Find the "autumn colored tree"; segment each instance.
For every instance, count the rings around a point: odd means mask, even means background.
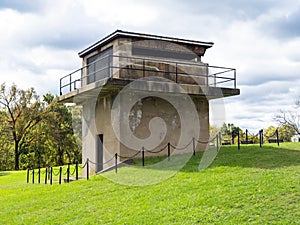
[[[5,83],[2,83],[0,89],[0,104],[2,112],[2,118],[6,123],[4,129],[6,130],[13,141],[14,145],[13,147],[14,151],[14,169],[17,170],[19,169],[19,159],[23,152],[23,148],[26,143],[28,135],[33,128],[41,121],[42,110],[38,95],[36,93],[32,87],[27,90],[18,89],[14,83],[10,88],[7,88]]]

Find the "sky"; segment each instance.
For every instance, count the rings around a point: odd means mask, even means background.
[[[78,56],[78,52],[118,29],[135,32],[154,34],[203,41],[214,42],[214,46],[208,50],[202,60],[214,65],[236,68],[237,72],[237,87],[242,91],[239,96],[231,97],[224,100],[226,112],[226,123],[231,123],[254,132],[272,125],[277,125],[273,118],[281,110],[295,110],[295,101],[300,95],[300,0],[212,0],[208,1],[198,0],[129,0],[125,1],[86,0],[0,0],[0,47],[1,51],[0,60],[0,83],[4,82],[8,85],[15,83],[18,87],[26,89],[33,86],[40,96],[46,93],[59,94],[59,78],[81,67],[81,61]]]

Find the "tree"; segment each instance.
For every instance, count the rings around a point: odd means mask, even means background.
[[[282,110],[281,109],[280,113],[275,116],[275,120],[281,125],[285,125],[292,129],[294,131],[294,135],[296,133],[300,135],[300,116],[298,112],[297,111],[300,107],[300,97],[299,99],[295,101],[296,110],[294,111],[288,111],[286,112]]]
[[[0,104],[3,115],[3,119],[6,123],[4,129],[9,135],[12,139],[14,144],[14,166],[15,170],[19,170],[19,161],[20,157],[24,152],[23,146],[29,141],[28,139],[30,131],[41,121],[41,117],[42,111],[41,104],[38,96],[33,88],[26,90],[22,90],[17,88],[17,87],[14,83],[8,90],[5,83],[2,83],[0,89]]]
[[[5,170],[11,170],[14,168],[13,165],[13,154],[14,156],[13,150],[11,144],[11,138],[6,131],[7,126],[7,122],[5,119],[5,111],[1,109],[0,114],[0,158],[0,171]]]
[[[45,121],[43,129],[44,130],[46,139],[45,144],[48,149],[48,156],[55,165],[63,165],[66,160],[70,162],[75,159],[80,159],[81,157],[80,150],[75,138],[73,130],[72,121],[73,117],[70,109],[66,106],[58,102],[58,98],[50,94],[46,94],[44,97],[44,102],[46,102],[47,116],[44,120]]]
[[[243,134],[242,130],[238,127],[231,123],[225,124],[227,123],[223,123],[222,127],[221,128],[221,134],[223,135],[223,139],[226,141],[227,141],[231,140],[234,145],[235,142],[235,138],[236,140],[239,133],[242,135],[243,135]]]

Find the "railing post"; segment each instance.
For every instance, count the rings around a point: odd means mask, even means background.
[[[168,149],[167,148],[168,151],[168,161],[170,161],[170,145],[169,141],[167,145]]]
[[[86,162],[87,170],[87,180],[89,180],[89,159],[88,157]]]
[[[31,170],[27,169],[27,183],[29,183],[29,175],[30,171]]]
[[[72,77],[70,73],[69,83],[70,81],[69,85],[70,93],[72,90]]]
[[[208,64],[206,64],[206,86],[209,86],[209,74],[208,76],[209,73]]]
[[[40,167],[38,170],[38,182],[40,185]]]
[[[60,95],[62,95],[62,77],[60,80]]]
[[[214,87],[216,87],[216,75],[214,75]]]
[[[62,172],[62,167],[60,167],[59,172],[59,184],[61,184]]]
[[[234,89],[236,89],[236,69],[234,69]]]
[[[248,129],[246,129],[246,142],[248,145]]]
[[[76,176],[76,180],[78,180],[78,160],[76,160],[75,165]]]
[[[144,151],[144,147],[142,147],[142,167],[144,167],[145,163]]]
[[[193,154],[195,157],[196,152],[195,143],[195,138],[193,136],[192,140],[193,148]]]
[[[32,182],[34,185],[34,179],[35,173],[34,175],[34,170],[33,168],[32,175]]]
[[[47,179],[48,171],[48,167],[46,167],[45,174],[45,184],[47,184]]]
[[[118,170],[117,165],[117,159],[118,155],[119,154],[115,153],[115,172],[117,175],[117,168]]]

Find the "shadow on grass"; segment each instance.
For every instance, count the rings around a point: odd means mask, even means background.
[[[287,144],[279,147],[276,145],[265,145],[261,148],[257,145],[242,145],[240,150],[237,149],[237,146],[223,146],[213,161],[208,168],[213,168],[222,166],[250,168],[271,169],[293,166],[300,166],[300,144],[299,145],[299,149],[296,145],[290,146]],[[180,171],[185,172],[199,172],[199,165],[203,155],[203,152],[197,152],[195,156],[192,156]],[[146,170],[148,165],[154,164],[161,161],[167,157],[148,157],[150,158],[145,158]],[[135,159],[134,166],[141,166],[141,159]],[[159,169],[166,170],[173,170],[173,167],[164,166],[164,167]],[[299,150],[293,150],[298,148]]]
[[[9,172],[1,171],[0,172],[0,177],[3,176],[9,175],[10,173]]]
[[[299,146],[299,150],[296,150],[285,148],[285,146],[281,147],[274,145],[266,145],[261,148],[257,145],[246,145],[241,147],[239,151],[236,146],[222,146],[221,150],[212,164],[210,168],[221,166],[238,167],[250,168],[271,169],[286,167],[291,166],[300,166],[300,144]]]

